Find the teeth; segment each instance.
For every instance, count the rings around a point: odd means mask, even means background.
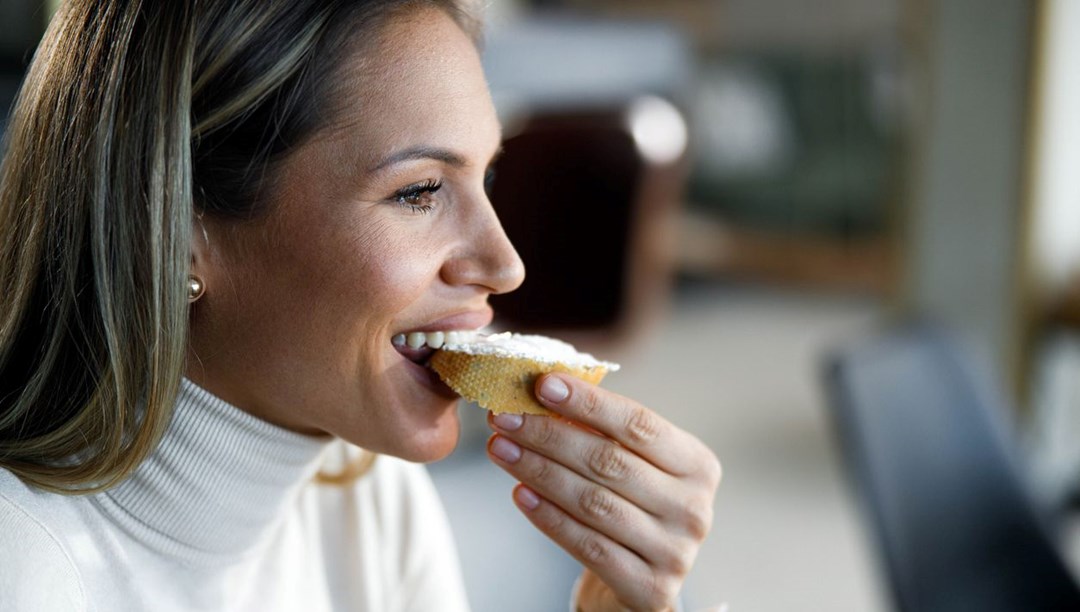
[[[426,335],[421,332],[413,332],[407,335],[407,343],[409,347],[415,349],[419,348],[425,344],[426,340]]]
[[[438,349],[446,345],[464,342],[474,332],[464,331],[436,331],[432,332],[411,332],[407,334],[398,334],[392,337],[392,344],[397,347],[402,347],[407,346],[413,349],[418,349],[426,345],[433,349]]]

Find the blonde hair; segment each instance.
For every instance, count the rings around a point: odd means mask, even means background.
[[[0,438],[0,465],[36,487],[61,492],[93,492],[113,486],[132,472],[156,446],[167,426],[184,369],[188,328],[186,281],[191,259],[192,217],[198,213],[241,221],[262,215],[278,162],[329,124],[337,111],[332,105],[334,74],[353,45],[399,11],[430,5],[447,11],[476,41],[479,23],[455,0],[206,0],[200,1],[76,0],[61,7],[40,44],[12,112],[0,167]]]

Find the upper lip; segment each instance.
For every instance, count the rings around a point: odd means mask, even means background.
[[[478,309],[456,312],[417,326],[401,330],[397,333],[446,331],[461,330],[475,330],[489,325],[493,318],[493,310],[488,306]]]

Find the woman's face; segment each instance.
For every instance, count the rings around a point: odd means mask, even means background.
[[[513,290],[523,281],[524,267],[503,231],[484,192],[485,173],[500,145],[500,130],[475,46],[451,19],[440,10],[428,9],[388,23],[375,45],[356,53],[344,71],[343,114],[335,127],[301,147],[285,161],[268,215],[253,222],[204,220],[207,240],[197,231],[194,268],[207,284],[206,295],[194,306],[188,376],[218,396],[266,420],[304,433],[336,435],[370,450],[421,462],[439,459],[451,451],[458,437],[456,397],[391,342],[396,335],[417,331],[476,329],[491,321],[488,295]]]

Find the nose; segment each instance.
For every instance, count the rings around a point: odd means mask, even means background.
[[[490,203],[486,203],[482,213],[471,231],[463,242],[459,252],[445,261],[441,270],[442,279],[449,285],[467,285],[478,286],[493,294],[508,293],[521,285],[525,276],[524,264],[502,227]]]

